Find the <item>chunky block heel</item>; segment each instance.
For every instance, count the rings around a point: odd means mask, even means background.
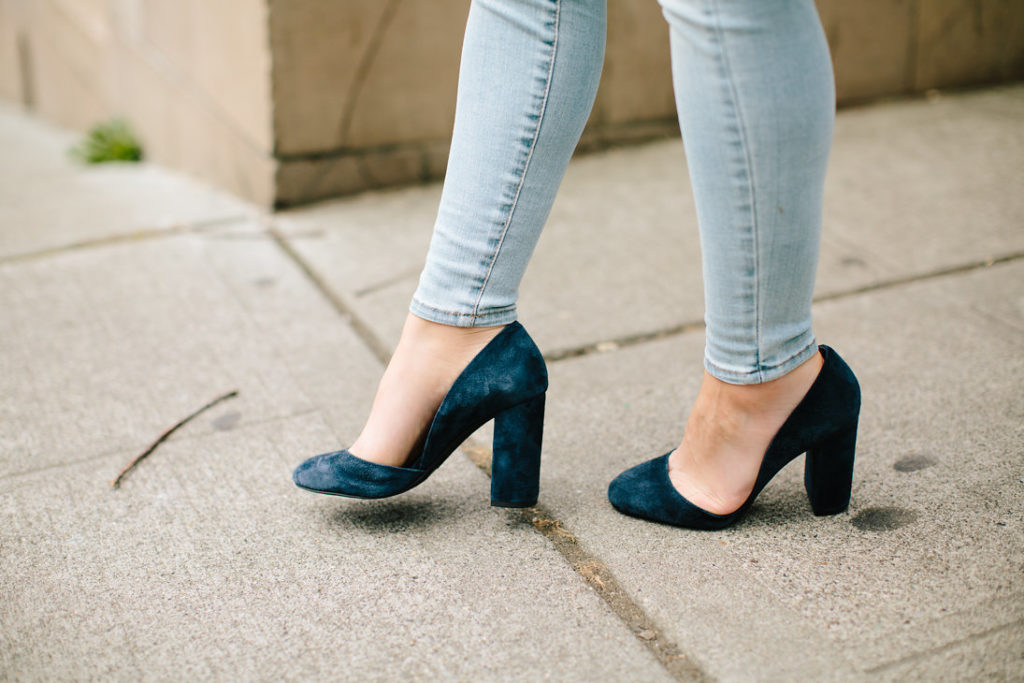
[[[492,504],[519,507],[536,503],[545,390],[548,382],[545,360],[521,324],[514,322],[507,326],[474,358],[456,380],[442,401],[428,429],[422,451],[404,467],[393,467],[363,460],[346,450],[321,454],[305,460],[293,471],[293,481],[299,487],[315,492],[364,499],[376,499],[396,495],[417,486],[439,467],[460,444],[487,421],[496,418],[494,448],[495,458],[492,492]]]
[[[491,479],[491,505],[498,507],[528,507],[536,504],[538,498],[540,463],[545,401],[545,393],[498,414],[495,419],[492,454]]]
[[[820,516],[836,514],[845,511],[848,507],[851,495],[857,430],[855,422],[852,426],[839,430],[821,441],[807,451],[805,466],[805,486],[814,514]]]
[[[819,349],[824,361],[818,376],[807,393],[776,434],[765,453],[751,494],[739,509],[729,514],[719,515],[706,511],[690,502],[675,489],[668,474],[669,453],[631,468],[620,474],[609,486],[608,497],[614,507],[625,514],[687,528],[711,530],[724,528],[735,522],[749,509],[760,492],[779,471],[798,456],[806,452],[805,483],[814,513],[818,515],[834,514],[847,509],[850,496],[857,426],[860,406],[860,387],[852,371],[833,349],[823,345]]]

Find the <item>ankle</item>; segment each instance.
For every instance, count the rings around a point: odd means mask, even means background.
[[[819,352],[783,376],[764,383],[744,385],[726,383],[706,373],[698,400],[699,404],[703,398],[720,406],[718,412],[722,415],[734,415],[737,422],[767,418],[780,414],[788,415],[805,394],[817,377],[825,361]]]
[[[427,320],[409,313],[404,324],[396,355],[403,351],[414,351],[415,355],[426,354],[432,360],[458,359],[470,354],[474,355],[502,330],[505,326],[473,327],[461,327],[442,324]]]
[[[752,385],[734,385],[723,382],[706,373],[699,393],[687,422],[681,442],[669,459],[670,478],[680,493],[703,509],[720,514],[735,510],[750,493],[764,455],[773,437],[806,394],[818,375],[823,362],[821,354],[816,355],[783,377],[767,383]]]

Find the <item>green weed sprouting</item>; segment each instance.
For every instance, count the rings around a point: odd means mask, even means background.
[[[70,150],[72,156],[86,163],[100,163],[110,161],[138,161],[142,159],[142,150],[141,146],[127,122],[119,117],[108,121],[97,124],[90,129],[81,143]]]

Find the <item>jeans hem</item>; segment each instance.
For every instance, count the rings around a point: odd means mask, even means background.
[[[781,378],[807,361],[818,351],[818,346],[816,341],[812,339],[810,343],[781,363],[768,367],[759,367],[748,370],[723,367],[715,363],[705,354],[704,365],[708,373],[717,379],[730,384],[743,385],[761,384]]]
[[[475,314],[460,313],[442,310],[423,303],[414,298],[410,304],[409,309],[412,314],[423,319],[440,324],[458,327],[489,327],[509,324],[517,320],[517,309],[515,305],[493,311]]]

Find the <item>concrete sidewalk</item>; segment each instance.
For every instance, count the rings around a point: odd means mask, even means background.
[[[692,200],[678,139],[582,157],[573,162],[522,289],[522,320],[551,361],[541,505],[523,512],[488,506],[486,429],[421,487],[394,499],[370,503],[310,494],[293,487],[289,472],[302,458],[350,443],[366,416],[385,355],[395,342],[422,262],[440,192],[438,185],[364,195],[271,215],[161,168],[142,164],[78,168],[64,157],[74,139],[5,105],[0,108],[0,450],[0,679],[254,679],[659,680],[1024,679],[1024,115],[1024,85],[842,110],[830,170],[815,329],[859,373],[864,399],[853,501],[848,513],[820,520],[810,513],[797,464],[774,480],[742,523],[722,532],[701,534],[619,516],[605,501],[606,482],[627,467],[674,445],[698,386],[703,339],[699,252]],[[237,388],[239,394],[183,426],[112,490],[108,481],[165,429],[218,395]]]

